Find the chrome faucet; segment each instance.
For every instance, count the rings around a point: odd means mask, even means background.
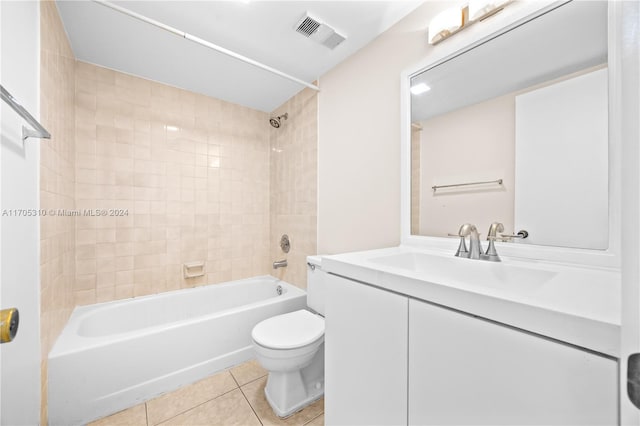
[[[284,260],[276,261],[273,262],[273,269],[279,269],[277,268],[287,267],[287,261],[285,258]]]
[[[473,224],[466,223],[461,226],[457,235],[460,237],[460,243],[458,249],[455,254],[456,257],[485,260],[496,262],[501,262],[501,259],[497,252],[495,245],[495,240],[507,241],[514,238],[519,238],[524,239],[528,237],[529,233],[525,230],[520,230],[516,235],[508,235],[502,234],[498,237],[498,233],[504,232],[504,224],[497,222],[493,222],[490,226],[487,237],[488,245],[486,252],[483,252],[477,229]],[[469,235],[469,249],[467,249],[465,238]],[[456,234],[447,234],[450,236],[456,236]]]
[[[482,256],[484,256],[476,226],[465,222],[460,228],[458,234],[461,238],[460,246],[455,256],[462,257],[467,257],[471,259],[481,259]],[[470,250],[466,251],[466,247],[464,241],[466,236],[469,236],[469,249]]]
[[[489,241],[487,251],[486,249],[485,258],[486,260],[500,262],[501,260],[496,250],[495,245],[495,241],[497,237],[497,232],[504,232],[504,227],[502,223],[494,222],[490,225],[488,233],[487,240]]]

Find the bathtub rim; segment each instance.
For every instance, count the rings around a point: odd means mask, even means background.
[[[183,326],[193,324],[237,311],[240,312],[252,309],[257,306],[274,303],[283,300],[297,297],[306,296],[306,291],[294,285],[270,275],[262,275],[242,279],[181,289],[141,296],[87,305],[76,306],[60,334],[54,343],[48,355],[49,360],[62,356],[106,346],[115,342],[132,340],[143,335],[157,334],[163,331],[177,328]],[[179,292],[193,292],[211,290],[211,288],[232,286],[256,280],[264,280],[270,283],[283,285],[286,290],[284,294],[229,308],[214,312],[210,314],[198,316],[183,320],[146,327],[126,332],[93,337],[80,335],[78,331],[84,318],[98,311],[105,310],[117,305],[133,303],[141,303],[148,299],[166,298]]]

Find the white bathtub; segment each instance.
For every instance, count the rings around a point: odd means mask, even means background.
[[[268,317],[304,308],[306,304],[306,292],[268,275],[243,280],[76,308],[48,356],[48,402],[49,422],[53,425],[71,425],[85,423],[132,406],[158,395],[195,381],[213,373],[253,358],[250,333],[255,324]],[[282,288],[282,295],[278,295],[278,286]]]

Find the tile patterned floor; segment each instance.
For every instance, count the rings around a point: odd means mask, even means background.
[[[208,425],[270,426],[274,425],[299,426],[324,426],[324,400],[322,399],[285,419],[277,418],[265,398],[264,390],[268,373],[258,365],[256,361],[250,361],[197,382],[102,419],[92,422],[88,426],[103,426],[126,425],[137,426],[176,425],[185,426]]]

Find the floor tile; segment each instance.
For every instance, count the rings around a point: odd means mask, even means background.
[[[258,416],[263,425],[286,425],[290,426],[297,425],[303,425],[312,420],[324,412],[324,400],[323,398],[306,407],[302,410],[292,415],[285,419],[281,419],[277,417],[268,403],[264,395],[264,389],[267,377],[263,377],[241,387],[242,391]]]
[[[147,426],[147,421],[145,405],[144,403],[119,412],[91,423],[87,426]]]
[[[267,375],[268,371],[261,367],[257,361],[258,360],[253,360],[244,363],[232,368],[230,371],[240,386],[248,383],[254,380]]]
[[[321,414],[321,415],[317,417],[309,422],[304,425],[306,426],[324,426],[324,414]]]
[[[238,386],[228,371],[224,371],[197,382],[151,400],[147,402],[148,417],[149,425],[155,425],[230,391]]]
[[[194,408],[167,421],[161,424],[164,426],[175,425],[183,426],[185,425],[194,426],[203,425],[212,426],[219,425],[230,426],[234,425],[243,426],[260,426],[260,422],[247,402],[240,390],[236,389]]]

